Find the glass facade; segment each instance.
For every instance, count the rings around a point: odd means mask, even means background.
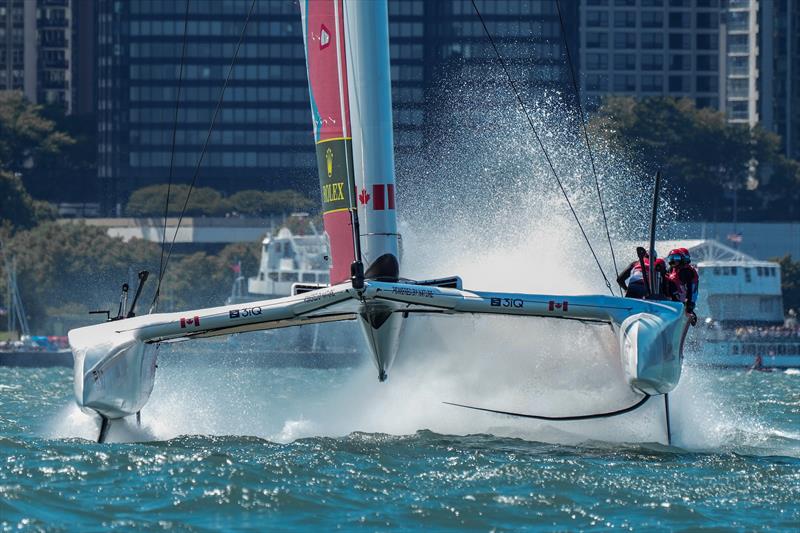
[[[773,96],[772,101],[774,121],[774,130],[781,136],[785,155],[800,160],[800,4],[794,0],[777,0],[773,3],[775,8],[773,35],[774,57]]]
[[[597,107],[603,95],[610,93],[639,96],[664,95],[693,98],[699,106],[719,106],[718,76],[721,4],[719,0],[688,1],[662,0],[626,0],[622,1],[580,0],[580,60],[582,95],[588,108]]]
[[[125,200],[130,191],[149,184],[168,182],[182,49],[186,2],[167,0],[100,0],[98,86],[98,172],[106,210]],[[308,95],[298,8],[293,2],[258,1],[255,7],[228,83],[197,183],[226,191],[251,188],[275,189],[309,172],[314,165],[313,140],[310,133]],[[250,0],[194,0],[189,3],[186,50],[175,139],[174,179],[179,182],[191,181],[250,5]]]
[[[228,192],[244,189],[299,188],[315,198],[316,173],[299,9],[294,0],[258,0],[208,147],[197,185],[209,186]],[[180,62],[185,3],[177,0],[98,0],[98,169],[104,210],[112,214],[135,188],[167,181]],[[435,119],[436,109],[425,107],[430,91],[435,91],[438,77],[455,67],[481,77],[486,61],[495,61],[481,24],[467,0],[389,0],[390,51],[392,67],[395,144],[397,156],[418,150],[425,143],[423,123]],[[176,182],[190,182],[251,0],[191,0],[184,77],[175,143],[174,174]],[[510,61],[539,66],[526,83],[540,87],[562,85],[567,79],[555,2],[551,0],[478,1],[491,32],[500,43],[515,43],[507,48]],[[577,5],[565,5],[569,13],[575,12]],[[574,30],[570,36],[577,51]]]
[[[0,90],[6,90],[25,91],[25,0],[0,0]]]
[[[29,100],[37,103],[62,105],[67,113],[78,112],[91,112],[93,108],[93,53],[94,23],[91,2],[84,0],[0,0],[0,90],[22,91]],[[88,98],[84,105],[78,104],[77,98],[80,91],[86,91]],[[79,40],[79,30],[86,38]]]

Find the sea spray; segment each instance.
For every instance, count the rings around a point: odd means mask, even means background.
[[[235,365],[170,364],[170,350],[163,350],[155,392],[143,413],[144,429],[125,423],[126,432],[111,432],[112,440],[126,437],[168,439],[182,434],[251,435],[282,441],[316,435],[338,436],[357,431],[409,434],[421,429],[453,433],[487,433],[556,442],[665,440],[663,398],[655,398],[637,412],[607,420],[557,423],[508,418],[445,405],[449,401],[523,413],[566,416],[621,409],[639,400],[622,379],[615,334],[609,326],[532,318],[431,316],[409,318],[398,358],[387,383],[378,384],[370,362],[351,370],[253,369]],[[427,150],[398,158],[399,192],[398,204],[404,248],[402,275],[413,278],[460,275],[467,289],[559,294],[610,293],[538,143],[509,95],[495,85],[480,87],[457,77],[444,92],[448,120],[437,123]],[[615,274],[589,160],[573,115],[557,93],[545,93],[528,104],[540,136],[613,290]],[[592,138],[599,180],[620,268],[634,256],[619,244],[646,233],[649,196],[646,177],[650,171],[609,150],[600,138]],[[195,342],[171,350],[216,350],[215,359],[235,358],[236,344],[203,345]],[[346,322],[355,346],[363,347],[359,332]],[[702,446],[703,439],[684,441],[679,434],[676,441]],[[256,332],[266,343],[277,339]],[[673,412],[684,407],[679,398]]]

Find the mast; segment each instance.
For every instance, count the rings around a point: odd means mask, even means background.
[[[651,217],[649,240],[649,257],[650,255],[648,278],[650,294],[654,296],[659,294],[660,292],[656,282],[655,269],[656,256],[655,247],[655,239],[657,218],[658,204],[660,192],[661,177],[661,173],[659,170],[655,177],[655,181],[652,206]]]
[[[391,90],[387,1],[383,0],[359,1],[346,0],[343,4],[344,9],[350,112],[353,140],[353,157],[355,165],[355,181],[358,193],[358,217],[361,227],[362,258],[367,277],[396,281],[399,275],[399,236],[397,232]]]
[[[357,216],[349,103],[342,0],[305,0],[300,2],[310,98],[319,180],[322,196],[323,221],[330,248],[330,284],[340,283],[350,278],[350,266],[357,259],[358,237],[355,220]]]
[[[323,220],[331,251],[330,277],[332,285],[350,279],[352,263],[362,262],[366,278],[396,280],[399,275],[399,237],[397,233],[388,29],[388,11],[386,0],[353,1],[345,0],[303,0],[301,4],[310,96],[323,208]]]

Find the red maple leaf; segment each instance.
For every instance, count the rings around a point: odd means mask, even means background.
[[[367,193],[366,189],[362,189],[361,193],[359,195],[359,199],[362,204],[366,204],[368,203],[370,199],[370,195]]]

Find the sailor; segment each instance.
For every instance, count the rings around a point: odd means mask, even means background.
[[[639,260],[632,262],[626,269],[621,272],[617,278],[617,282],[622,289],[626,291],[625,296],[631,298],[645,299],[649,293],[646,280],[649,273],[650,261],[648,252],[642,247],[637,247],[637,254]],[[655,264],[656,280],[656,284],[659,288],[659,297],[665,297],[666,279],[666,265],[663,259],[656,259]]]
[[[674,301],[678,301],[684,303],[686,313],[690,316],[692,325],[696,325],[697,319],[694,311],[697,300],[699,281],[699,276],[697,271],[691,263],[691,259],[688,249],[684,248],[678,248],[670,251],[667,257],[670,267],[667,277],[670,295]]]

